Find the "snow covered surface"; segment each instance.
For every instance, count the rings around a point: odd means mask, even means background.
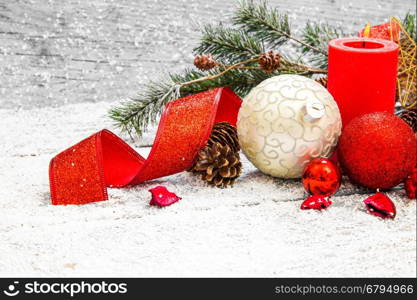
[[[402,189],[387,193],[398,207],[396,220],[382,220],[365,212],[362,201],[366,196],[363,191],[345,181],[342,189],[333,199],[334,203],[327,211],[301,211],[299,207],[305,195],[300,181],[275,179],[261,174],[244,159],[244,173],[233,188],[219,189],[209,187],[191,174],[183,173],[156,180],[127,189],[109,189],[109,201],[79,206],[51,206],[49,197],[48,162],[54,155],[105,126],[118,134],[105,115],[111,104],[104,102],[93,104],[72,104],[56,108],[44,108],[14,111],[0,108],[0,276],[279,276],[315,277],[320,276],[416,276],[416,201],[407,200]],[[151,196],[148,189],[160,184],[184,198],[171,206],[162,209],[148,206]],[[154,130],[145,136],[142,143],[126,140],[145,156],[150,149],[140,145],[152,143]]]
[[[109,201],[81,206],[51,206],[49,198],[48,163],[53,156],[82,139],[105,127],[112,129],[111,124],[105,116],[110,104],[133,95],[150,79],[159,78],[161,71],[175,72],[191,65],[193,48],[199,39],[198,23],[225,22],[235,6],[235,1],[142,0],[55,1],[34,0],[30,1],[2,1],[0,8],[0,276],[308,276],[416,276],[416,202],[407,200],[402,189],[388,193],[397,205],[397,218],[393,221],[385,221],[367,214],[363,208],[364,191],[345,182],[330,208],[325,212],[302,211],[298,208],[305,196],[300,182],[296,180],[280,180],[265,176],[244,160],[244,173],[233,188],[222,190],[210,188],[187,172],[153,181],[128,189],[111,189]],[[342,26],[348,32],[354,32],[368,22],[375,24],[385,22],[390,15],[403,17],[406,12],[415,10],[415,0],[397,1],[389,0],[315,1],[313,7],[310,0],[271,0],[270,5],[289,13],[292,24],[298,29],[309,19]],[[164,185],[184,199],[173,205],[162,209],[148,206],[151,196],[147,190],[159,184]],[[145,155],[150,147],[138,148],[152,143],[155,132],[151,131],[140,143],[126,140]]]

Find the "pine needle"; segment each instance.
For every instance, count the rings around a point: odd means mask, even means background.
[[[175,90],[175,85],[171,78],[149,82],[144,88],[143,91],[129,101],[123,102],[117,107],[112,108],[109,112],[110,118],[114,120],[117,127],[126,132],[132,136],[132,131],[135,131],[138,136],[141,136],[150,123],[155,123],[165,104],[174,99],[177,98],[178,94]]]
[[[414,41],[417,41],[416,26],[416,16],[415,14],[407,13],[402,22],[402,24],[405,30]]]
[[[333,39],[341,37],[346,36],[342,29],[332,26],[326,23],[322,24],[315,22],[307,22],[306,25],[302,31],[302,39],[304,43],[310,45],[311,47],[302,46],[301,49],[302,53],[307,54],[313,54],[310,60],[317,66],[323,68],[327,68],[327,56],[322,55],[318,55],[310,48],[313,47],[319,49],[322,51],[327,53],[328,42]]]
[[[227,63],[231,64],[256,57],[260,55],[264,52],[264,48],[262,42],[252,36],[248,35],[245,31],[231,28],[226,28],[220,24],[216,26],[208,25],[202,29],[202,36],[200,45],[194,49],[194,54],[199,55],[209,53],[217,60],[226,64]]]
[[[114,120],[117,127],[131,135],[134,131],[138,137],[142,136],[149,124],[154,124],[160,115],[164,107],[168,102],[178,98],[205,91],[210,89],[228,86],[241,97],[247,95],[252,88],[256,86],[264,80],[268,78],[282,74],[295,74],[310,75],[303,71],[297,71],[291,66],[284,66],[284,69],[269,73],[263,71],[259,69],[235,69],[230,71],[219,77],[194,83],[189,85],[181,85],[187,82],[195,80],[205,76],[215,75],[217,70],[211,70],[208,72],[204,72],[192,70],[186,70],[182,73],[169,75],[169,78],[158,82],[151,82],[147,85],[142,93],[131,99],[110,110],[109,114],[110,118]]]
[[[268,8],[266,1],[256,4],[252,1],[241,1],[233,19],[234,24],[239,26],[246,31],[253,34],[257,38],[267,43],[272,48],[279,46],[287,42],[291,36],[291,32],[288,17],[286,14],[281,14],[275,9]]]

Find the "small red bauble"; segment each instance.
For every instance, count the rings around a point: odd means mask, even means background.
[[[158,186],[148,190],[152,193],[152,198],[149,204],[151,205],[155,205],[161,207],[167,206],[172,204],[182,199],[179,197],[174,193],[168,191],[166,187],[162,186]]]
[[[394,219],[396,215],[396,209],[394,204],[391,199],[384,194],[379,192],[365,199],[364,202],[366,206],[369,213],[382,218],[389,218]]]
[[[392,40],[396,42],[398,42],[400,34],[401,28],[399,24],[391,21],[387,23],[374,26],[371,27],[369,33],[367,37],[372,38],[379,39]],[[364,37],[364,31],[366,30],[362,30],[358,33],[360,37]]]
[[[331,205],[332,203],[332,201],[327,197],[322,196],[318,195],[315,195],[308,197],[302,204],[300,208],[303,210],[310,209],[320,210],[325,209]]]
[[[315,158],[309,163],[305,166],[302,176],[302,182],[304,187],[307,192],[313,195],[318,195],[326,197],[330,196],[337,192],[341,184],[341,173],[339,167],[332,161],[328,159],[324,158]]]
[[[397,185],[409,175],[416,163],[416,138],[411,128],[400,118],[394,115],[384,112],[376,112],[357,117],[347,124],[344,129],[340,138],[338,151],[340,163],[351,180],[365,187],[376,189],[388,189]]]
[[[416,199],[417,193],[417,168],[414,168],[412,172],[406,179],[404,183],[404,188],[405,186],[406,193],[409,199]]]

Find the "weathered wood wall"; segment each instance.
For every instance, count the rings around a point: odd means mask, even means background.
[[[200,0],[196,1],[176,0],[161,1],[107,0],[60,0],[0,0],[0,108],[27,108],[43,106],[55,106],[71,103],[91,101],[113,101],[133,95],[140,87],[142,83],[164,70],[176,70],[183,67],[192,61],[191,51],[198,38],[197,23],[224,21],[235,5],[235,1],[214,0],[210,1]],[[326,21],[333,24],[340,24],[348,29],[357,29],[367,22],[377,23],[385,21],[388,16],[395,15],[402,17],[406,12],[415,10],[416,0],[397,1],[393,0],[352,1],[326,0],[311,1],[305,0],[271,0],[270,4],[290,13],[293,25],[302,24],[308,19]]]

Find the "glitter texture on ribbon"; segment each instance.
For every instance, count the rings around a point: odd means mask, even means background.
[[[206,143],[214,124],[218,122],[225,121],[235,126],[238,112],[241,104],[241,99],[228,88],[219,88],[175,100],[167,104],[162,115],[152,149],[146,160],[117,136],[105,129],[96,133],[59,154],[51,160],[49,171],[51,195],[51,200],[53,205],[82,204],[106,200],[108,199],[106,187],[120,187],[131,185],[181,172],[191,167],[198,152]]]

